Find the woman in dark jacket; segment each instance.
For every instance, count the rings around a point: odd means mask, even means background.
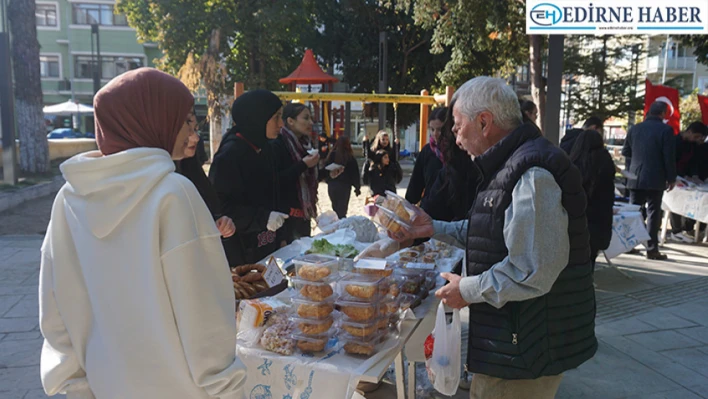
[[[439,145],[442,127],[443,127],[447,113],[447,108],[441,107],[431,112],[428,122],[428,129],[429,143],[425,145],[416,159],[414,167],[405,196],[406,200],[413,204],[419,203],[424,196],[431,195],[431,189],[436,179],[439,172],[443,166],[443,157],[441,145]]]
[[[200,140],[196,128],[197,123],[194,115],[190,115],[186,121],[187,125],[195,127],[195,134],[190,135],[188,146],[185,151],[185,158],[179,161],[175,161],[175,166],[176,172],[186,177],[194,184],[216,222],[218,228],[223,238],[229,238],[235,233],[235,227],[233,221],[227,216],[223,215],[218,196],[202,167],[202,162],[198,152]]]
[[[318,154],[309,155],[307,151],[318,150],[313,145],[311,138],[313,124],[309,108],[302,104],[296,103],[290,103],[283,108],[283,125],[277,138],[270,142],[274,153],[276,169],[279,181],[278,208],[289,215],[283,234],[287,244],[302,237],[309,237],[311,233],[311,220],[316,217],[317,207],[318,176],[316,167],[320,159]]]
[[[614,184],[615,166],[610,155],[604,146],[602,136],[595,130],[586,130],[579,133],[570,152],[570,160],[580,169],[583,180],[583,186],[587,199],[587,205],[586,214],[590,236],[591,258],[594,266],[599,250],[608,249],[612,235],[613,209],[615,188]]]
[[[396,192],[396,185],[401,182],[402,178],[401,170],[394,165],[390,160],[389,153],[383,149],[378,151],[373,155],[374,159],[371,162],[368,172],[364,176],[364,183],[369,184],[372,197],[377,196],[386,196],[385,191]]]
[[[454,120],[452,113],[453,102],[448,109],[444,124],[441,130],[439,141],[439,145],[442,149],[443,160],[444,166],[438,173],[430,189],[430,195],[424,196],[421,202],[421,208],[435,220],[456,221],[466,219],[475,197],[478,183],[479,172],[468,154],[457,146],[455,136],[452,131]]]
[[[254,90],[241,95],[234,101],[231,111],[233,126],[224,137],[214,158],[209,175],[223,208],[223,213],[233,219],[237,232],[225,244],[227,257],[231,266],[258,262],[277,249],[279,240],[276,239],[276,232],[283,224],[288,215],[278,212],[277,189],[278,182],[271,148],[267,139],[276,139],[282,125],[281,114],[282,104],[279,98],[268,90]]]
[[[353,153],[349,138],[345,136],[341,136],[337,141],[332,151],[325,161],[325,167],[332,164],[340,165],[344,168],[330,172],[326,180],[328,187],[328,192],[332,205],[333,209],[340,219],[346,218],[352,186],[357,197],[361,194],[361,184],[358,165]]]

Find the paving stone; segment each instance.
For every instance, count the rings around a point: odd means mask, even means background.
[[[41,331],[31,331],[29,332],[21,332],[4,334],[5,338],[3,340],[10,341],[36,340],[42,338]]]
[[[703,397],[699,396],[692,392],[686,389],[679,389],[660,393],[656,393],[648,395],[634,395],[626,398],[629,399],[703,399]]]
[[[0,387],[0,398],[7,399],[24,399],[24,398],[28,391],[26,390],[18,390],[2,391]]]
[[[0,316],[2,316],[11,309],[22,299],[22,295],[10,295],[8,296],[0,296]]]
[[[683,387],[687,387],[699,384],[708,384],[708,378],[704,375],[671,359],[663,354],[665,352],[659,353],[646,348],[624,337],[608,337],[601,339],[601,343],[606,344],[623,353],[640,363],[648,367],[680,385]]]
[[[41,389],[40,370],[38,365],[34,366],[28,367],[20,367],[0,368],[0,391],[5,390],[5,391],[22,390],[24,391],[32,389]]]
[[[31,390],[25,395],[23,399],[46,399],[50,397],[45,394],[45,393],[43,389],[35,389]],[[56,398],[61,399],[65,398],[65,395],[56,395],[51,398]]]
[[[28,332],[34,330],[38,326],[39,322],[38,317],[34,317],[30,318],[4,318],[0,319],[0,333],[21,332]]]
[[[39,318],[39,313],[38,302],[37,297],[33,296],[27,296],[22,299],[11,309],[3,316],[6,318],[29,317],[34,317]]]
[[[638,319],[638,317],[634,317],[611,322],[596,326],[595,331],[598,337],[613,336],[621,336],[631,334],[654,331],[658,330],[657,328]]]
[[[36,250],[22,249],[9,257],[6,261],[18,264],[27,264],[36,263],[37,265],[40,263],[41,255],[40,251],[38,249]]]
[[[635,334],[625,336],[629,339],[643,346],[647,349],[654,351],[660,351],[700,346],[701,342],[695,340],[673,331],[668,330],[666,331],[659,331]]]
[[[648,312],[641,315],[637,316],[638,319],[647,323],[659,329],[672,329],[698,326],[696,323],[682,318],[669,311],[662,309],[657,309]]]
[[[708,377],[708,355],[704,352],[695,348],[690,348],[686,349],[679,349],[662,352],[663,355],[676,362],[681,364],[694,371],[707,377]],[[708,384],[703,384],[696,382],[692,385],[699,385],[699,384],[708,386]]]
[[[43,340],[39,339],[33,339],[35,340],[15,341],[10,341],[4,340],[0,342],[0,367],[19,367],[39,365],[40,361],[40,356]]]
[[[27,285],[29,286],[7,286],[9,287],[0,286],[0,297],[10,295],[24,295],[31,294],[38,295],[38,284],[33,286]]]
[[[708,301],[696,301],[668,308],[666,310],[676,314],[680,314],[682,318],[692,321],[700,325],[708,327]]]
[[[699,341],[705,344],[708,344],[708,327],[702,327],[687,328],[675,330],[676,331],[695,340]]]

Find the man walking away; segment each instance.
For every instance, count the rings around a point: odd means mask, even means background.
[[[663,193],[674,188],[676,177],[676,159],[675,140],[672,128],[663,122],[668,117],[668,107],[666,103],[657,101],[651,104],[648,116],[645,121],[634,126],[628,132],[622,152],[626,159],[626,169],[636,176],[636,179],[629,179],[627,187],[630,191],[630,203],[641,206],[646,220],[650,238],[647,244],[647,259],[656,260],[666,260],[667,256],[659,252],[658,245],[658,235],[661,219],[661,208]]]

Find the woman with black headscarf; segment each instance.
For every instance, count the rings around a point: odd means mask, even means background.
[[[232,219],[236,228],[236,234],[225,242],[226,253],[231,267],[239,265],[257,262],[276,250],[279,242],[276,238],[276,232],[283,224],[288,215],[278,212],[277,190],[278,182],[271,147],[267,140],[277,138],[282,124],[281,116],[282,108],[282,101],[271,92],[266,90],[255,90],[243,94],[234,101],[231,111],[233,126],[224,137],[214,158],[209,175],[221,202],[223,213]]]

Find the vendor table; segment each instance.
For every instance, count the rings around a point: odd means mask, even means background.
[[[676,186],[672,191],[664,193],[662,204],[662,208],[665,212],[662,227],[661,238],[662,245],[665,241],[669,220],[672,213],[680,215],[704,223],[708,223],[708,185],[700,185],[689,184]],[[695,223],[695,241],[698,242],[699,238],[699,229],[700,223]]]

